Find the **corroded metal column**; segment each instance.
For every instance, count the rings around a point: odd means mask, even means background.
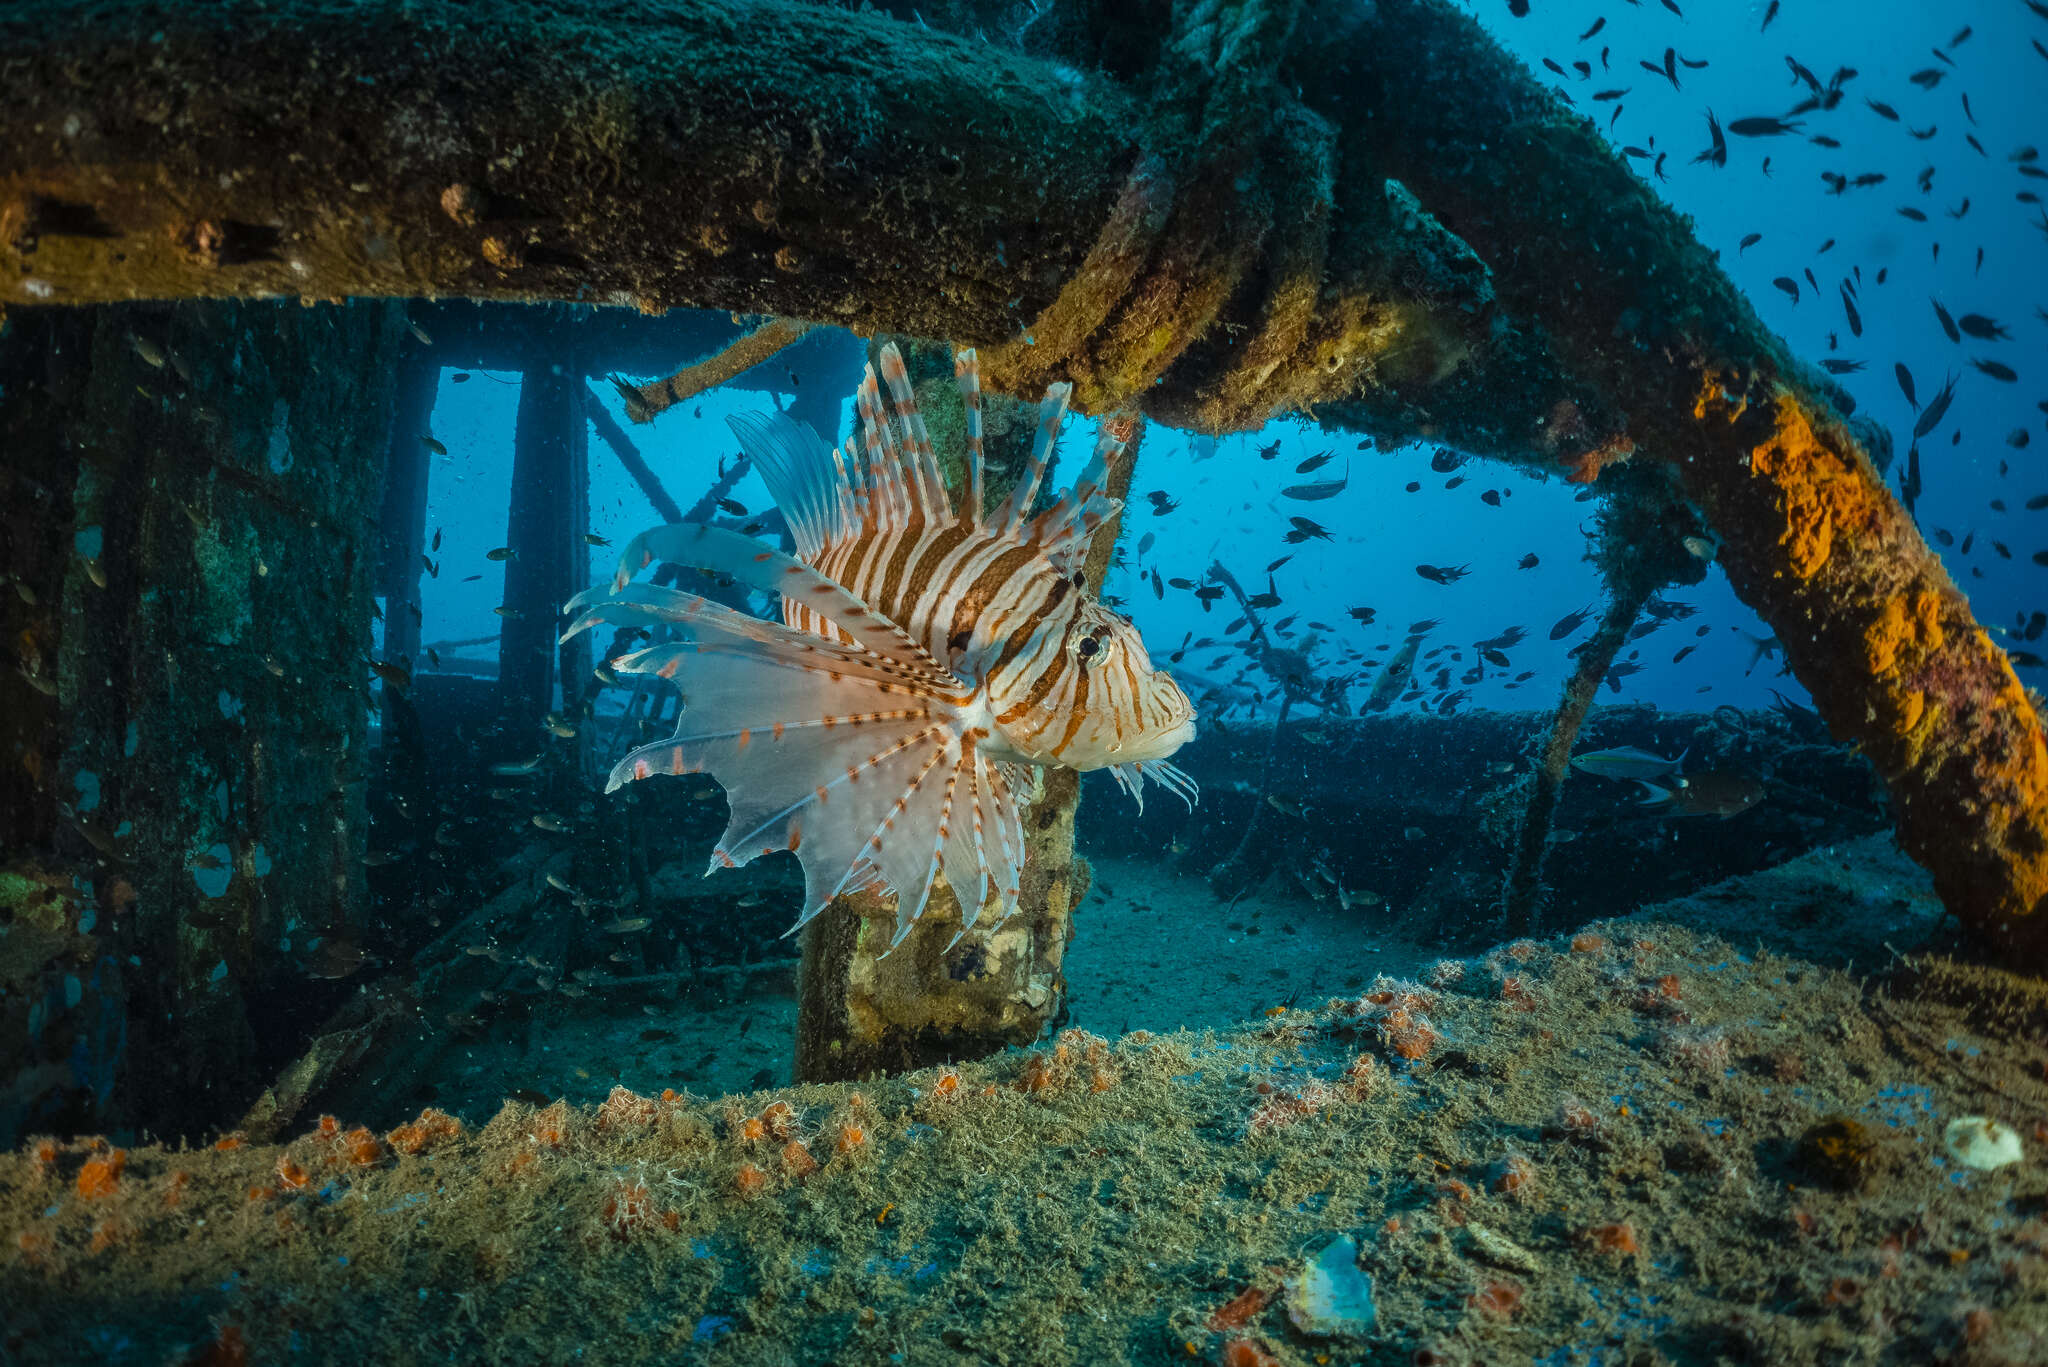
[[[280,1028],[298,1010],[325,1011],[348,988],[325,981],[363,923],[364,758],[376,520],[403,310],[385,302],[308,309],[289,302],[114,308],[20,320],[0,343],[0,374],[10,392],[49,361],[41,349],[56,345],[67,373],[48,405],[5,419],[10,464],[36,478],[53,528],[35,572],[53,607],[38,628],[36,689],[49,714],[42,772],[30,790],[40,815],[6,845],[5,910],[37,952],[10,961],[0,1020],[0,1053],[25,1064],[10,1110],[15,1124],[145,1125],[165,1134],[204,1127],[237,1110],[299,1041]]]

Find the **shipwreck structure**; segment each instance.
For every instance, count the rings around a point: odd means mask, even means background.
[[[1886,440],[1764,327],[1706,250],[1600,137],[1443,0],[1379,0],[1338,21],[1295,0],[1027,6],[955,0],[880,8],[716,0],[451,12],[399,3],[74,4],[27,0],[0,13],[0,381],[9,576],[28,591],[6,597],[5,912],[37,948],[7,960],[24,993],[96,1069],[85,1109],[195,1123],[204,1087],[279,1065],[247,1026],[252,993],[307,936],[342,935],[363,912],[362,662],[377,594],[401,649],[419,531],[384,545],[367,528],[403,524],[431,363],[415,331],[459,349],[465,305],[340,307],[339,300],[474,299],[579,305],[581,323],[536,314],[519,455],[558,496],[525,509],[536,546],[514,589],[539,604],[566,585],[577,459],[587,431],[583,385],[615,368],[662,374],[694,353],[628,362],[605,349],[644,315],[701,307],[977,345],[990,386],[1020,397],[1069,379],[1079,407],[1211,432],[1250,429],[1287,410],[1394,441],[1421,436],[1544,473],[1607,485],[1626,465],[1627,533],[1609,546],[1618,609],[1654,588],[1679,536],[1709,526],[1735,589],[1770,623],[1837,738],[1856,743],[1890,784],[1901,837],[1979,948],[2038,971],[2048,949],[2048,746],[2033,702],[1885,484]],[[811,939],[819,1046],[853,1071],[920,1060],[928,1026],[845,1009],[864,973],[848,922],[823,919]],[[1045,939],[1016,962],[1056,994],[1059,918],[1072,903],[1071,793],[1052,792],[1035,877]],[[499,686],[512,713],[537,719],[555,682],[588,674],[535,624],[506,634]],[[1045,1002],[958,1022],[987,1040],[1038,1028]],[[343,1056],[369,1021],[324,1034]]]

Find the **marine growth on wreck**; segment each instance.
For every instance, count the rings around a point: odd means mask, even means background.
[[[0,1103],[0,1358],[29,1362],[467,1361],[1168,1363],[2017,1364],[2048,1359],[2048,756],[2040,700],[2048,282],[2047,7],[1593,0],[649,1],[631,6],[21,0],[0,19]]]

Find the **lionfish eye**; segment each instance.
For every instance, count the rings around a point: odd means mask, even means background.
[[[1091,635],[1082,638],[1077,646],[1078,653],[1084,658],[1094,656],[1100,650],[1100,643],[1095,636]]]

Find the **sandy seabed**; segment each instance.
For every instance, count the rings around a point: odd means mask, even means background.
[[[326,1122],[282,1147],[236,1142],[182,1149],[48,1141],[0,1158],[0,1356],[23,1364],[318,1361],[838,1363],[2038,1363],[2048,1359],[2048,1008],[2019,980],[1909,954],[1940,919],[1922,874],[1880,839],[1819,850],[1772,870],[1569,933],[1436,963],[1345,934],[1329,908],[1219,908],[1201,884],[1130,860],[1100,870],[1112,892],[1071,960],[1077,1026],[1037,1049],[856,1086],[785,1086],[720,1098],[620,1087],[599,1105],[507,1103],[481,1124],[434,1112],[383,1131]],[[2019,1134],[2022,1160],[1987,1172],[1958,1165],[1943,1137],[1965,1115],[1997,1120]],[[1240,1013],[1230,1028],[1182,1028],[1221,1008]]]

